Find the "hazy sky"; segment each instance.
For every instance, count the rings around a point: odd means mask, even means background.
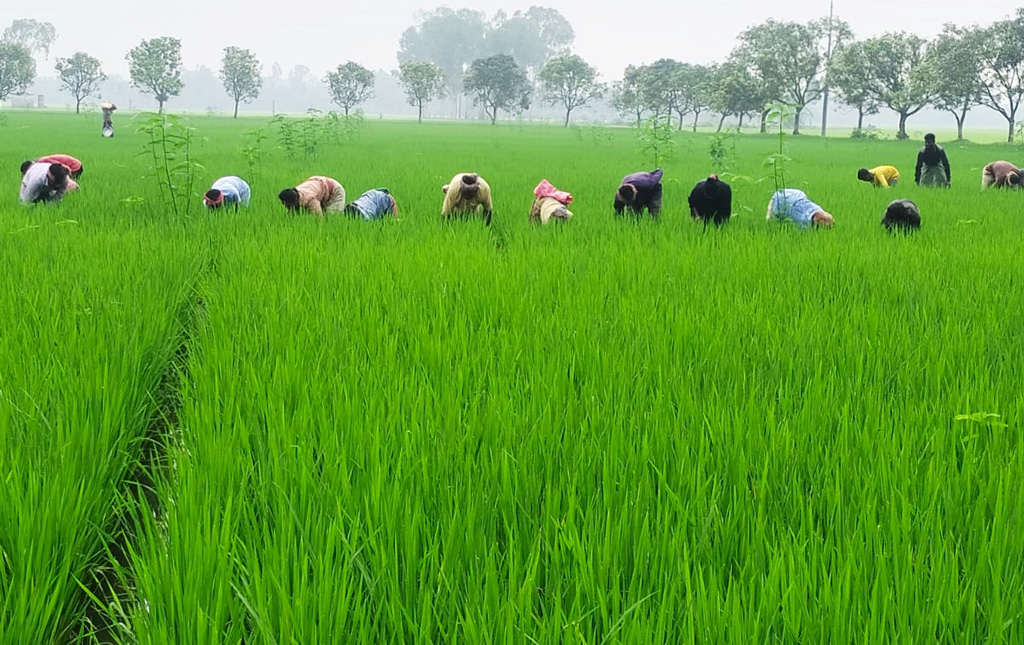
[[[39,61],[40,76],[53,76],[53,59],[81,50],[99,58],[108,74],[128,75],[125,53],[143,38],[173,36],[181,39],[184,66],[190,69],[202,64],[218,70],[223,47],[234,45],[254,50],[268,74],[275,61],[287,72],[293,65],[304,64],[317,76],[349,59],[372,69],[394,69],[401,32],[414,23],[417,10],[436,7],[406,0],[361,3],[315,0],[295,0],[271,3],[248,0],[175,0],[153,4],[130,0],[106,0],[100,3],[23,3],[13,10],[7,1],[0,15],[0,28],[7,27],[14,18],[32,18],[53,23],[59,34],[48,61]],[[487,0],[470,5],[491,17],[500,8],[510,13],[537,4],[560,9],[576,30],[575,51],[601,70],[604,80],[615,80],[628,63],[648,63],[665,56],[696,64],[724,59],[735,44],[736,35],[748,26],[770,18],[804,21],[828,15],[828,0],[681,2],[641,0],[553,0],[549,2],[514,2],[510,0]],[[858,38],[903,29],[929,38],[941,30],[943,23],[984,24],[1006,17],[1013,9],[1012,5],[986,5],[985,12],[962,0],[836,0],[836,14],[849,22]],[[470,4],[446,3],[455,8]]]

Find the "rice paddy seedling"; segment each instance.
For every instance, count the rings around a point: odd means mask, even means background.
[[[0,642],[162,643],[468,642],[475,643],[1020,642],[1024,631],[1024,490],[1021,193],[978,190],[975,179],[986,162],[1013,154],[1009,146],[948,145],[954,180],[950,190],[920,190],[909,179],[916,143],[787,137],[786,180],[836,215],[834,231],[803,231],[762,221],[773,181],[734,183],[735,218],[719,231],[692,224],[685,201],[691,185],[711,172],[708,135],[674,134],[675,155],[665,162],[665,205],[660,222],[616,220],[611,199],[622,175],[649,166],[630,129],[584,138],[559,128],[370,122],[341,146],[323,146],[312,161],[265,149],[250,209],[178,218],[151,197],[150,178],[134,157],[138,135],[104,141],[72,117],[11,112],[0,166],[57,150],[78,154],[88,167],[79,192],[48,208],[0,203],[0,252],[5,286],[0,335]],[[276,192],[316,173],[337,177],[351,195],[385,184],[399,201],[400,217],[377,222],[285,216]],[[238,153],[253,122],[197,116],[198,187],[224,174],[246,174],[248,160]],[[442,184],[458,171],[477,171],[495,190],[495,223],[439,222]],[[535,227],[526,220],[535,184],[543,177],[575,195],[573,220],[562,226]],[[737,136],[730,144],[730,171],[758,179],[779,141],[772,136]],[[878,224],[887,202],[898,196],[915,200],[925,223],[915,236],[889,236]],[[856,180],[857,167],[892,161],[905,175],[896,189],[875,190]],[[134,495],[140,467],[151,495]]]

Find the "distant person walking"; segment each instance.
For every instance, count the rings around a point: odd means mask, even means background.
[[[19,197],[21,202],[27,204],[33,204],[43,202],[56,202],[61,200],[69,187],[70,180],[68,168],[58,163],[36,162],[25,162],[29,165],[22,164],[23,176]]]
[[[114,131],[112,123],[112,114],[117,108],[115,104],[109,101],[105,101],[100,104],[103,114],[103,123],[101,132],[103,137],[110,138],[114,136]]]
[[[491,188],[483,178],[474,173],[457,173],[450,182],[441,188],[445,196],[442,206],[442,218],[482,214],[485,224],[490,225],[493,213],[493,205]]]
[[[295,187],[282,190],[279,194],[279,199],[289,212],[308,212],[320,217],[329,212],[340,213],[345,207],[345,190],[337,180],[324,176],[313,176]]]
[[[898,184],[899,178],[899,173],[898,169],[890,165],[882,165],[871,169],[861,168],[858,172],[858,179],[870,183],[877,188],[885,188],[894,187]]]
[[[76,180],[80,178],[84,171],[82,162],[76,158],[66,154],[51,154],[34,160],[37,162],[52,163],[60,163],[69,169],[69,175],[72,180]]]
[[[227,205],[234,205],[237,213],[239,206],[248,207],[250,202],[251,192],[248,183],[236,176],[225,176],[216,180],[204,195],[204,205],[209,209],[217,209]]]
[[[943,187],[949,187],[951,182],[951,175],[949,163],[944,148],[936,143],[934,134],[929,133],[924,136],[925,145],[919,150],[915,172],[915,183],[920,186]]]
[[[574,215],[567,207],[573,200],[573,196],[569,192],[557,190],[547,179],[543,179],[535,188],[533,192],[535,196],[529,215],[530,221],[539,222],[543,225],[553,220],[565,222]]]
[[[982,175],[982,190],[993,186],[996,188],[1015,188],[1020,186],[1021,182],[1021,173],[1020,169],[1010,162],[1001,160],[989,163],[984,167]]]
[[[663,174],[663,170],[657,169],[650,172],[638,172],[627,175],[621,181],[614,198],[614,208],[616,215],[622,215],[627,208],[630,214],[640,216],[645,208],[654,220],[658,219],[662,205],[663,189],[661,181]]]
[[[344,212],[350,215],[361,217],[365,220],[381,219],[387,215],[397,216],[398,210],[396,201],[387,188],[378,188],[366,191],[361,196],[345,207]]]
[[[767,210],[767,220],[792,220],[802,228],[813,225],[831,229],[834,225],[833,216],[825,211],[817,204],[811,201],[803,191],[796,189],[782,189],[775,192],[769,202]]]

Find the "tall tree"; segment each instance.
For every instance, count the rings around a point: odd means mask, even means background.
[[[897,113],[899,117],[898,139],[907,139],[906,121],[929,104],[935,95],[935,89],[926,62],[927,41],[915,35],[899,32],[867,39],[861,42],[863,55],[866,61],[870,61],[870,69],[866,89],[873,100]]]
[[[10,96],[24,93],[34,80],[36,71],[35,62],[29,48],[20,43],[0,41],[0,101],[4,100]]]
[[[159,104],[159,111],[162,112],[164,104],[170,97],[178,96],[183,86],[181,79],[182,62],[180,53],[181,45],[179,39],[171,37],[159,37],[141,41],[140,45],[130,50],[126,56],[129,66],[130,76],[134,87],[154,95]]]
[[[673,59],[660,59],[650,65],[646,66],[643,73],[640,77],[640,90],[649,109],[656,115],[671,115],[676,112],[679,117],[679,128],[682,129],[682,119],[689,111],[685,102],[686,94],[684,68],[683,64]]]
[[[857,109],[858,113],[857,131],[863,129],[863,121],[865,116],[877,114],[881,108],[874,93],[869,88],[874,71],[874,62],[867,58],[863,43],[855,41],[847,44],[834,58],[831,71],[831,85],[837,92],[839,98],[845,105]]]
[[[408,28],[401,36],[398,57],[400,63],[413,60],[434,62],[443,70],[451,94],[455,99],[456,116],[461,116],[461,103],[460,98],[463,94],[463,80],[466,67],[482,53],[486,27],[486,17],[482,12],[466,9],[455,10],[443,6],[417,16],[417,24]]]
[[[345,115],[349,115],[350,109],[372,97],[375,80],[373,73],[366,68],[349,60],[334,71],[328,73],[325,81],[328,86],[333,101],[343,108]]]
[[[951,24],[946,24],[943,31],[929,47],[927,63],[931,72],[936,93],[933,104],[940,110],[950,112],[956,120],[959,140],[963,140],[963,129],[966,116],[970,109],[981,104],[983,88],[982,76],[983,72],[982,55],[983,40],[980,30],[961,28]]]
[[[426,104],[445,95],[446,87],[443,69],[433,63],[426,61],[408,61],[400,64],[399,77],[405,91],[409,105],[418,108],[418,122],[422,122],[423,109]]]
[[[227,93],[234,101],[234,118],[237,118],[239,102],[244,101],[248,102],[255,99],[259,96],[262,85],[262,67],[256,57],[250,50],[232,46],[224,49],[222,64],[219,76]]]
[[[58,36],[55,28],[50,22],[40,22],[33,19],[15,19],[12,24],[3,31],[2,41],[20,43],[28,48],[32,54],[39,51],[43,52],[44,57],[48,57],[50,48]]]
[[[550,58],[540,71],[539,76],[547,101],[552,105],[560,104],[566,109],[564,125],[568,127],[571,113],[574,109],[587,105],[590,101],[600,98],[605,91],[603,85],[597,81],[597,71],[580,56],[573,54],[566,54]]]
[[[646,66],[637,67],[633,65],[628,65],[624,72],[623,79],[615,83],[612,92],[612,106],[623,116],[627,115],[636,118],[636,127],[640,127],[643,115],[649,108],[642,91],[642,78],[646,70]]]
[[[793,134],[800,134],[800,121],[802,113],[806,106],[819,98],[823,91],[820,76],[822,69],[822,55],[818,48],[815,30],[810,26],[792,22],[781,22],[770,19],[764,23],[749,28],[740,34],[740,48],[751,63],[778,93],[770,99],[781,101],[794,106],[795,114]]]
[[[681,72],[685,101],[689,113],[694,115],[692,130],[696,132],[700,115],[711,107],[714,96],[714,88],[717,77],[717,66],[696,65],[684,64]]]
[[[101,68],[101,64],[99,60],[83,52],[76,52],[71,58],[58,58],[55,65],[55,69],[61,82],[61,89],[66,89],[76,98],[76,113],[80,113],[80,104],[87,97],[98,92],[101,84],[107,77]]]
[[[760,113],[766,103],[766,99],[761,85],[750,69],[743,61],[731,57],[718,68],[712,93],[712,108],[721,113],[718,129],[720,132],[725,119],[729,116],[736,116],[738,120],[738,127],[742,128],[744,118]]]
[[[488,58],[474,60],[465,74],[465,90],[474,97],[474,103],[483,107],[493,126],[496,122],[498,110],[513,112],[528,106],[530,90],[530,86],[525,70],[517,65],[512,56],[505,54],[497,54]]]
[[[570,23],[558,10],[544,7],[533,6],[526,11],[517,11],[511,16],[500,10],[495,16],[486,35],[484,45],[487,54],[505,53],[510,55],[533,77],[550,58],[568,53],[575,38],[575,33]]]
[[[983,68],[983,78],[982,104],[999,113],[1008,121],[1008,142],[1012,142],[1014,137],[1015,116],[1024,96],[1024,9],[1018,9],[1016,17],[996,22],[983,31],[982,37],[984,45],[981,49]]]
[[[818,42],[823,64],[821,84],[822,88],[822,113],[821,136],[826,137],[830,90],[832,83],[831,74],[833,63],[836,55],[845,45],[853,40],[853,33],[848,23],[835,16],[834,11],[834,3],[830,1],[830,12],[828,17],[810,23],[811,30],[818,34]]]

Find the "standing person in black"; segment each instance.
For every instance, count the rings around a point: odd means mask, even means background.
[[[915,182],[921,186],[932,186],[949,187],[951,178],[949,163],[944,148],[935,143],[935,135],[930,133],[925,135],[925,144],[918,153],[915,175]]]

